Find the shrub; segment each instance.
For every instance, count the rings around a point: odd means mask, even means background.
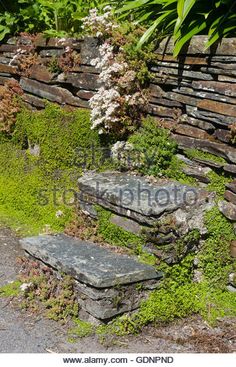
[[[163,175],[170,166],[173,158],[177,150],[177,144],[170,138],[170,134],[168,130],[158,127],[157,123],[154,118],[149,117],[145,119],[144,118],[142,126],[138,131],[129,138],[128,142],[134,147],[135,153],[139,153],[140,160],[138,169],[142,174],[147,175],[159,176]]]
[[[220,38],[231,36],[236,34],[236,4],[234,0],[214,0],[210,1],[200,0],[149,0],[139,1],[125,0],[123,8],[118,11],[129,16],[141,23],[144,23],[148,28],[139,41],[139,46],[148,41],[155,31],[165,36],[170,35],[174,35],[175,44],[174,55],[177,56],[185,44],[196,34],[208,34],[208,40],[206,47],[210,46]]]

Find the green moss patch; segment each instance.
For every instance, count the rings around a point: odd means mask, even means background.
[[[19,295],[20,293],[20,288],[21,282],[17,280],[17,281],[12,282],[5,285],[1,287],[0,288],[0,297],[14,297]]]

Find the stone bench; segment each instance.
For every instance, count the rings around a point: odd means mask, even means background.
[[[78,296],[78,302],[83,309],[96,318],[102,320],[107,320],[119,314],[137,309],[141,301],[147,297],[150,291],[157,287],[162,274],[157,272],[153,267],[140,263],[131,257],[125,255],[121,255],[113,252],[93,243],[72,238],[68,236],[60,234],[55,236],[47,235],[25,238],[20,241],[21,245],[26,252],[32,256],[57,270],[70,275],[75,279]]]
[[[147,251],[152,253],[169,264],[177,262],[197,246],[197,243],[185,243],[180,246],[180,241],[184,239],[191,231],[195,230],[199,231],[199,236],[204,236],[207,230],[204,223],[204,214],[215,205],[214,200],[214,194],[203,189],[186,185],[166,179],[151,180],[147,178],[119,172],[107,172],[101,173],[87,172],[83,177],[79,178],[78,182],[79,190],[79,202],[81,210],[93,218],[98,218],[97,205],[98,205],[108,210],[112,213],[111,218],[111,222],[130,232],[141,235],[146,238],[144,246]]]

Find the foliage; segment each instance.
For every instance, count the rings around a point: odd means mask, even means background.
[[[210,161],[217,163],[222,164],[226,163],[226,160],[224,158],[214,155],[210,153],[201,151],[202,150],[194,149],[185,149],[185,153],[189,159],[194,159],[194,158],[203,160]]]
[[[88,14],[89,10],[96,7],[100,7],[104,4],[106,4],[106,0],[24,0],[20,0],[12,2],[2,0],[0,7],[0,40],[2,40],[9,34],[13,35],[22,32],[22,31],[31,33],[44,32],[46,36],[52,37],[55,36],[64,36],[68,34],[74,34],[82,31],[82,19]]]
[[[208,235],[204,243],[199,256],[200,263],[199,265],[202,269],[206,280],[219,288],[224,288],[228,281],[228,277],[229,273],[233,270],[233,260],[230,255],[229,243],[236,239],[236,236],[234,231],[233,224],[228,220],[225,217],[219,210],[217,207],[215,207],[209,211],[205,215],[205,221],[208,232]]]
[[[55,179],[52,174],[46,174],[47,167],[38,164],[36,160],[28,154],[19,151],[13,144],[8,142],[0,144],[0,214],[1,222],[14,228],[24,234],[36,234],[44,232],[57,232],[62,231],[66,223],[70,220],[73,206],[66,206],[63,201],[63,193],[66,188],[70,189],[75,185],[69,176],[69,171],[62,172],[59,178]]]
[[[90,100],[90,106],[92,110],[91,118],[93,128],[97,128],[101,134],[108,133],[116,137],[125,137],[134,131],[140,125],[140,121],[147,101],[147,92],[146,87],[150,78],[147,61],[151,57],[149,52],[145,58],[145,52],[135,52],[134,49],[136,31],[134,31],[134,27],[129,26],[120,27],[113,17],[111,11],[106,11],[103,15],[98,15],[97,10],[95,9],[90,11],[90,15],[85,20],[85,28],[91,31],[91,35],[98,37],[103,41],[99,49],[101,57],[96,59],[92,60],[92,64],[101,71],[99,78],[101,86],[97,92]],[[144,57],[140,58],[141,54]]]
[[[234,0],[213,0],[211,1],[199,0],[124,0],[124,6],[118,11],[125,16],[131,16],[132,19],[145,24],[148,28],[139,41],[139,46],[148,41],[155,31],[159,31],[164,35],[173,35],[175,42],[174,55],[177,56],[185,44],[195,35],[201,33],[208,34],[208,41],[205,47],[209,47],[220,38],[235,35],[236,31],[236,17],[235,10],[236,4]]]
[[[74,320],[75,326],[69,330],[69,341],[71,342],[75,342],[77,338],[80,338],[87,337],[93,334],[95,330],[94,326],[90,323],[85,321],[83,321],[77,318],[74,318]]]
[[[13,297],[18,296],[20,292],[20,288],[21,282],[17,280],[18,281],[11,282],[1,287],[0,288],[0,297]]]
[[[1,141],[0,150],[0,219],[7,224],[19,229],[24,233],[55,232],[62,231],[67,222],[71,219],[77,196],[77,179],[84,168],[96,167],[98,156],[103,153],[100,149],[100,141],[98,135],[95,131],[91,131],[89,111],[77,110],[73,112],[65,110],[49,103],[44,111],[33,112],[24,109],[18,114],[14,134],[15,146],[12,141]],[[30,153],[35,145],[40,147],[40,156],[35,156]],[[94,158],[91,151],[93,145]],[[27,151],[21,150],[27,147]]]
[[[95,155],[95,159],[99,159],[100,149],[100,140],[96,131],[91,130],[90,115],[89,111],[80,109],[76,109],[73,111],[63,109],[56,105],[47,102],[46,108],[41,111],[32,112],[24,108],[17,116],[16,124],[13,137],[15,142],[23,148],[38,145],[40,146],[40,160],[44,162],[51,169],[75,167],[80,167],[85,166],[86,169],[92,168],[92,164],[96,165],[96,162],[92,162],[92,157],[91,150],[94,149]]]
[[[28,288],[23,293],[21,307],[24,308],[28,308],[36,311],[41,305],[44,309],[44,312],[47,317],[56,321],[60,320],[65,321],[69,318],[77,317],[78,313],[78,300],[75,292],[74,279],[67,275],[63,275],[58,279],[53,272],[53,270],[47,266],[38,262],[24,258],[19,259],[21,266],[20,279],[24,284],[28,284]]]
[[[207,189],[210,191],[216,192],[218,199],[221,198],[223,198],[223,196],[225,192],[225,185],[230,182],[232,182],[232,178],[230,175],[226,175],[224,172],[220,173],[220,174],[212,170],[212,171],[207,174],[207,177],[210,179],[210,183],[208,184]]]
[[[174,156],[177,150],[177,145],[170,137],[169,131],[158,127],[156,122],[153,118],[149,117],[145,119],[144,118],[142,126],[139,130],[128,139],[128,141],[133,147],[136,155],[139,156],[138,169],[139,172],[146,175],[161,176],[164,174],[169,167]]]
[[[0,86],[0,132],[2,132],[7,133],[7,134],[12,132],[15,122],[16,118],[16,114],[20,111],[21,104],[19,98],[17,98],[23,94],[23,92],[18,82],[14,80],[8,80],[10,81],[6,82],[4,86]]]
[[[112,213],[107,210],[99,206],[95,206],[98,213],[98,234],[100,234],[104,240],[105,241],[113,245],[119,246],[123,246],[131,248],[135,248],[140,244],[142,243],[142,239],[138,236],[129,232],[128,232],[114,224],[110,221]]]

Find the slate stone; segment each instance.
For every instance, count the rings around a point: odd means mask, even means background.
[[[175,130],[174,128],[175,133],[188,136],[199,139],[212,140],[214,140],[214,138],[205,131],[196,127],[190,126],[186,124],[177,124]]]
[[[103,288],[133,283],[141,281],[160,277],[153,267],[140,263],[130,257],[123,255],[119,255],[93,243],[79,240],[63,235],[49,236],[51,235],[44,235],[36,237],[25,238],[20,241],[23,248],[31,255],[41,260],[56,269],[71,275],[76,279],[81,282],[97,288]]]
[[[162,106],[157,106],[153,104],[149,103],[147,107],[147,112],[155,116],[170,118],[175,119],[180,115],[181,115],[181,109],[175,108],[170,108]]]
[[[213,76],[212,75],[208,73],[204,73],[200,71],[192,71],[183,69],[182,71],[181,69],[181,77],[188,79],[192,79],[209,80],[213,80]],[[153,73],[158,73],[165,74],[169,76],[175,76],[180,77],[180,73],[179,69],[175,68],[163,67],[153,67],[152,70]]]
[[[200,110],[196,107],[190,106],[191,105],[186,105],[186,108],[187,114],[195,118],[197,118],[205,120],[208,122],[216,124],[224,127],[227,126],[227,127],[235,122],[235,118],[234,117],[226,116],[221,114],[208,111],[204,110]]]
[[[205,90],[211,92],[213,92],[228,96],[232,97],[236,97],[236,85],[229,83],[224,83],[216,81],[195,81],[192,83],[192,87],[195,89],[200,89]]]
[[[182,170],[185,174],[194,178],[201,182],[206,183],[206,184],[210,183],[210,179],[207,176],[207,174],[212,170],[209,168],[197,167],[191,166],[193,167],[185,166],[187,167],[183,167]]]
[[[8,77],[0,75],[0,85],[4,85],[7,81],[12,80],[14,80],[11,76],[10,74]]]
[[[40,50],[39,55],[42,57],[59,57],[63,55],[64,54],[64,50],[58,49],[46,49],[41,51]]]
[[[176,101],[164,98],[151,97],[150,96],[149,101],[151,104],[155,104],[160,106],[176,108],[183,108],[183,105],[180,103]]]
[[[81,99],[77,97],[74,97],[70,91],[64,88],[53,86],[39,82],[38,81],[25,78],[21,78],[20,83],[21,86],[23,90],[29,93],[48,100],[54,102],[56,102],[60,104],[66,104],[79,107],[83,107],[87,108],[88,106],[88,102]]]
[[[123,217],[113,214],[110,219],[110,222],[114,224],[119,227],[120,227],[126,231],[127,231],[134,234],[141,234],[142,228],[138,223],[131,219]]]
[[[225,82],[236,83],[236,77],[224,75],[219,75],[218,77],[218,81],[222,82],[221,81]]]
[[[185,114],[181,116],[180,121],[191,125],[199,128],[203,130],[205,130],[210,133],[214,131],[215,129],[214,125],[210,123],[203,120],[197,119],[189,116]]]
[[[81,64],[87,65],[91,65],[91,60],[101,57],[99,51],[99,40],[95,38],[91,37],[85,37],[84,40],[81,45],[81,49],[80,56]]]
[[[56,75],[52,73],[44,66],[42,65],[38,65],[36,64],[32,66],[29,71],[30,75],[29,77],[33,79],[47,83],[50,83],[53,78]]]
[[[209,159],[205,159],[195,158],[194,156],[193,160],[198,163],[202,165],[203,166],[207,166],[213,168],[219,169],[224,167],[224,163],[220,163],[213,161]]]
[[[79,51],[81,47],[81,43],[84,41],[82,39],[76,38],[67,37],[66,39],[58,38],[50,38],[47,40],[46,47],[59,48],[64,48],[68,46],[74,49]]]
[[[11,58],[5,57],[7,56],[0,56],[0,64],[10,65],[8,64],[11,62]]]
[[[79,90],[76,94],[78,97],[82,99],[89,100],[94,96],[94,92],[93,92],[86,90]]]
[[[235,180],[232,182],[228,183],[225,185],[227,189],[228,189],[236,194],[236,180]]]
[[[187,192],[191,192],[195,194],[202,194],[196,188],[169,181],[165,183],[150,184],[146,178],[142,177],[119,173],[120,172],[106,172],[101,174],[97,174],[88,172],[78,180],[79,188],[82,194],[94,196],[98,203],[110,202],[114,205],[136,213],[140,213],[143,217],[147,217],[147,220],[159,216],[165,212],[172,212],[186,204],[184,198]]]
[[[146,178],[117,172],[105,172],[100,174],[92,172],[87,172],[83,177],[79,178],[78,182],[79,188],[79,202],[99,205],[122,217],[126,217],[135,221],[144,226],[160,226],[163,220],[169,223],[175,223],[175,227],[180,236],[197,227],[201,233],[206,233],[206,228],[204,224],[204,212],[210,209],[214,204],[214,194],[208,192],[204,190],[174,182],[169,180],[160,180],[154,183],[150,183]]]
[[[224,198],[228,201],[236,205],[236,193],[232,192],[233,191],[226,190],[224,194]]]
[[[4,64],[0,64],[0,73],[14,74],[18,74],[18,71],[16,67],[14,66],[12,66]]]
[[[214,137],[221,141],[225,143],[231,143],[232,140],[232,136],[229,130],[221,129],[216,129],[214,133]]]
[[[236,221],[236,205],[235,205],[232,203],[225,201],[220,201],[218,204],[219,209],[222,214],[223,214],[229,219],[233,221]]]
[[[201,109],[207,110],[213,112],[220,113],[218,114],[229,116],[236,117],[236,105],[229,104],[225,103],[218,102],[210,100],[202,100],[197,103],[197,107]]]
[[[76,290],[78,294],[78,301],[80,306],[95,317],[101,320],[106,320],[125,312],[129,312],[139,308],[140,302],[146,299],[151,290],[156,289],[159,285],[158,279],[154,281],[146,281],[139,283],[141,286],[139,290],[137,290],[137,283],[129,285],[111,288],[99,289],[93,288],[77,282],[76,286]]]
[[[208,40],[208,36],[200,35],[197,36],[193,36],[188,48],[187,53],[184,47],[180,52],[180,54],[194,55],[195,56],[198,54],[206,55],[210,55],[212,52],[210,48],[206,48],[205,46]],[[236,56],[236,38],[223,38],[219,44],[218,42],[215,52],[216,55],[231,56]],[[161,42],[156,52],[162,54],[173,54],[174,47],[174,43],[175,43],[173,38],[169,39],[169,37]]]
[[[172,134],[172,136],[177,142],[182,149],[189,148],[195,148],[224,158],[234,163],[236,163],[236,149],[232,147],[225,144],[212,141],[197,139],[185,136],[178,135],[176,134]]]
[[[210,67],[202,67],[201,70],[203,73],[207,73],[215,75],[221,75],[221,76],[223,75],[236,77],[236,70],[229,70],[221,69]]]
[[[214,100],[225,103],[228,103],[235,104],[235,99],[227,96],[225,95],[219,95],[215,93],[210,93],[206,91],[199,91],[193,90],[192,88],[182,87],[178,88],[180,89],[174,89],[173,91],[181,94],[198,97],[198,98]]]
[[[71,84],[75,87],[82,89],[85,89],[95,91],[99,88],[100,84],[98,79],[98,75],[94,74],[84,73],[73,73],[71,72],[66,75],[66,82],[67,82]]]
[[[149,89],[152,96],[156,96],[154,97],[159,98],[165,97],[165,93],[162,88],[158,85],[156,84],[150,83]]]
[[[236,241],[234,240],[233,240],[230,245],[230,253],[233,258],[236,258]]]
[[[154,84],[162,85],[163,89],[165,88],[169,85],[170,86],[177,86],[175,87],[184,86],[190,86],[191,88],[191,80],[183,77],[179,77],[167,75],[155,74],[155,78],[154,76],[151,80],[151,82]]]
[[[38,108],[45,108],[45,100],[41,98],[37,97],[36,96],[25,93],[20,97],[26,102],[29,103],[29,104]]]
[[[181,93],[171,92],[167,92],[166,96],[172,100],[173,100],[192,106],[197,106],[200,101],[200,99],[191,96],[185,95],[184,95]],[[175,89],[174,89],[175,91],[177,90]]]
[[[225,164],[223,168],[224,170],[224,171],[234,174],[236,174],[236,165],[230,164],[226,164],[226,166]]]
[[[0,52],[13,52],[15,53],[19,47],[17,45],[13,44],[1,44],[0,47]]]

